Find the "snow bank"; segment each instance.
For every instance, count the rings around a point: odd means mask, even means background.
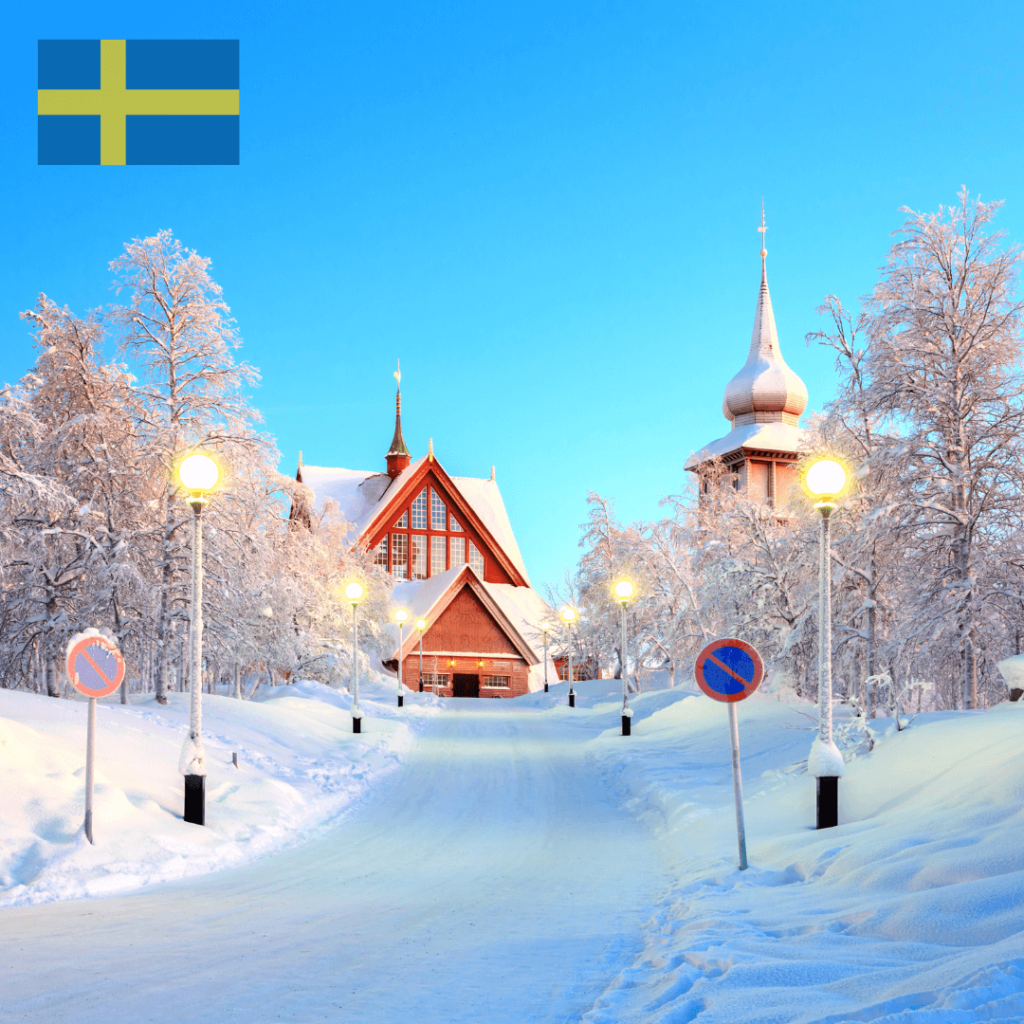
[[[94,827],[95,847],[85,841],[83,829],[87,700],[59,700],[18,691],[0,690],[0,906],[121,893],[166,880],[201,874],[241,863],[298,840],[339,815],[401,762],[413,741],[417,722],[434,712],[435,699],[427,695],[408,695],[401,719],[394,712],[394,688],[374,679],[361,685],[361,702],[366,714],[361,735],[353,735],[349,693],[311,682],[260,690],[255,701],[203,695],[203,735],[207,769],[206,828],[182,822],[183,786],[178,761],[189,718],[188,693],[171,693],[166,707],[147,696],[127,706],[105,701],[98,703]]]
[[[668,857],[678,881],[654,909],[644,951],[612,981],[582,1020],[614,1024],[623,1020],[723,1022],[889,1020],[908,1024],[984,1020],[1024,1021],[1024,717],[1016,705],[1002,704],[988,711],[923,714],[899,734],[890,720],[870,721],[868,743],[855,741],[865,731],[837,707],[836,733],[845,737],[845,775],[839,784],[840,827],[815,832],[815,782],[804,759],[818,723],[813,706],[776,701],[759,694],[738,705],[749,870],[738,871],[726,708],[705,698],[682,695],[651,709],[665,694],[644,694],[631,700],[636,711],[631,739],[616,735],[613,703],[593,706],[595,734],[588,747],[607,783],[620,786],[627,806],[650,821],[661,853]]]

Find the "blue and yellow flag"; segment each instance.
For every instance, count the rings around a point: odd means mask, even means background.
[[[239,40],[39,40],[38,45],[38,164],[143,164],[182,165],[239,163]]]

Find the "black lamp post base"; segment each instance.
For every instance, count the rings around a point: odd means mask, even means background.
[[[205,776],[193,775],[185,775],[184,780],[184,822],[205,826]]]
[[[419,691],[420,693],[424,692],[423,689],[423,685],[422,678],[419,683]]]
[[[571,690],[568,696],[568,702],[570,707],[575,708],[575,693]]]
[[[544,691],[545,693],[549,692],[549,687],[548,683],[544,683]]]
[[[357,734],[361,733],[361,718],[352,718],[353,726],[353,733]]]
[[[404,706],[404,694],[398,694],[397,699],[397,706],[400,708]]]
[[[838,826],[838,777],[818,777],[817,782],[816,823],[817,830]]]
[[[631,717],[624,715],[622,717],[622,736],[631,736]]]

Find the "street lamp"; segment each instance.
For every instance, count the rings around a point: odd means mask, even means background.
[[[398,623],[400,639],[398,653],[398,684],[397,705],[399,708],[403,707],[404,699],[404,694],[402,677],[403,673],[403,635],[404,625],[409,616],[407,610],[399,608],[395,613],[395,618]]]
[[[568,677],[570,684],[568,699],[569,706],[575,708],[575,695],[573,684],[572,643],[572,626],[577,617],[576,609],[571,606],[567,606],[561,610],[561,616],[567,627],[568,643],[567,657]]]
[[[358,673],[357,615],[358,604],[364,594],[364,588],[359,582],[353,581],[345,586],[344,593],[352,608],[353,633],[352,644],[352,677],[353,699],[350,713],[353,721],[353,733],[361,733],[361,723],[363,712],[359,706]]]
[[[427,625],[425,619],[419,618],[416,623],[416,627],[419,633],[419,692],[423,692],[423,635]],[[436,665],[435,667],[435,680],[431,687],[436,697]]]
[[[828,458],[815,461],[806,471],[804,484],[821,516],[819,580],[819,735],[813,742],[808,764],[809,773],[817,777],[816,827],[820,829],[837,826],[838,822],[838,780],[844,773],[843,758],[832,738],[831,587],[830,556],[830,515],[836,508],[847,479],[846,469],[838,462]]]
[[[551,626],[549,622],[545,621],[541,623],[540,628],[543,634],[544,652],[544,693],[549,692],[548,675],[548,655],[549,633]]]
[[[188,502],[193,511],[192,571],[190,613],[190,727],[180,756],[179,768],[184,778],[184,822],[205,825],[205,761],[201,735],[202,695],[203,622],[202,607],[203,598],[202,511],[209,498],[205,496],[216,486],[219,476],[218,464],[206,454],[198,452],[185,458],[178,467],[178,474],[181,485],[189,492]]]
[[[624,579],[617,582],[614,586],[614,593],[621,606],[621,639],[620,656],[623,697],[622,722],[622,736],[631,736],[631,720],[633,713],[628,704],[626,656],[627,648],[627,617],[626,610],[628,601],[634,595],[634,586],[629,580]]]

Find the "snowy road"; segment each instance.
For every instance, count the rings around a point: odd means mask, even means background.
[[[557,715],[510,708],[505,702],[462,701],[419,726],[420,738],[406,765],[334,829],[312,842],[234,870],[125,897],[13,908],[1,915],[0,1020],[32,1022],[337,1021],[400,1023],[578,1021],[643,944],[641,929],[668,880],[646,826],[624,814]]]

